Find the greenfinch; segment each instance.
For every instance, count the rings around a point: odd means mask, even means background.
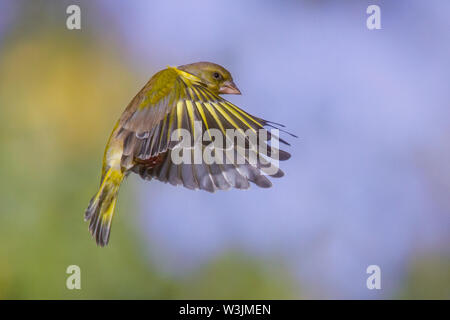
[[[201,123],[201,129],[209,133],[217,130],[225,134],[225,130],[232,129],[242,131],[249,130],[253,131],[262,130],[267,134],[267,138],[250,141],[246,139],[242,149],[253,149],[261,156],[260,147],[273,137],[264,127],[278,128],[282,125],[253,116],[221,97],[220,94],[242,94],[234,82],[229,71],[219,65],[208,62],[199,62],[176,67],[169,67],[156,73],[131,101],[117,122],[109,138],[104,152],[100,186],[98,192],[93,196],[85,213],[85,220],[89,221],[89,229],[97,244],[102,247],[108,244],[113,216],[119,188],[124,178],[130,173],[136,173],[146,180],[154,179],[174,185],[182,185],[187,188],[205,190],[211,192],[233,188],[248,189],[251,182],[262,188],[270,187],[271,183],[267,176],[280,177],[284,174],[279,168],[267,174],[268,161],[265,162],[258,158],[257,162],[251,162],[245,154],[243,163],[232,162],[224,163],[177,163],[173,157],[175,145],[171,139],[173,132],[179,129],[185,129],[192,133],[196,130],[195,123]],[[290,157],[289,153],[275,148],[279,160],[285,160]],[[242,154],[242,150],[236,145],[232,150],[235,154]],[[272,158],[270,151],[263,154],[267,157]],[[202,143],[200,148],[204,151],[206,146]],[[285,140],[279,139],[283,143],[288,144]]]

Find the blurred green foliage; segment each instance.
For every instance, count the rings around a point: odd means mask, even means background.
[[[0,192],[1,202],[0,225],[0,299],[85,299],[122,298],[126,299],[217,298],[291,298],[297,296],[290,280],[264,268],[262,264],[239,255],[226,255],[188,275],[173,277],[154,267],[149,261],[147,248],[138,236],[132,185],[126,184],[121,193],[110,245],[106,248],[98,248],[90,236],[83,215],[89,200],[98,186],[104,144],[116,119],[140,86],[129,66],[125,65],[116,47],[84,32],[79,33],[66,30],[64,19],[53,21],[49,17],[57,11],[64,18],[65,7],[52,4],[51,11],[48,2],[22,2],[21,14],[2,44],[0,56],[0,141],[2,148],[0,155]],[[67,290],[66,285],[66,268],[73,264],[80,266],[82,290]],[[30,24],[30,21],[47,21],[43,24]]]
[[[399,294],[398,298],[403,299],[450,299],[450,259],[444,257],[446,255],[434,255],[428,254],[417,259],[412,263],[406,278],[406,284]]]

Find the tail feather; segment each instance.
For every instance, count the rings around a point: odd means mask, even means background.
[[[107,245],[109,241],[112,220],[116,203],[119,188],[124,176],[122,172],[111,168],[107,172],[104,177],[98,192],[91,200],[89,205],[85,213],[85,221],[90,221],[89,230],[98,245],[102,247]]]

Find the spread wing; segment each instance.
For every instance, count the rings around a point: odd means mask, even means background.
[[[128,167],[145,179],[156,179],[176,185],[183,185],[190,189],[203,189],[211,192],[232,188],[245,189],[250,187],[250,181],[261,187],[270,187],[271,183],[267,176],[280,177],[284,173],[271,162],[274,150],[280,160],[286,160],[291,156],[283,150],[266,148],[271,135],[264,127],[269,125],[274,127],[274,123],[252,116],[209,90],[194,76],[179,70],[166,69],[158,77],[162,77],[150,83],[146,93],[136,97],[134,111],[129,111],[126,119],[119,121],[119,134],[124,135],[123,166]],[[173,154],[176,150],[177,141],[172,141],[172,133],[178,129],[184,129],[191,133],[191,145],[193,145],[200,132],[205,132],[213,142],[214,131],[222,133],[224,148],[217,147],[209,141],[200,143],[201,155],[209,145],[215,155],[222,154],[223,163],[194,162],[195,148],[181,150],[189,153],[190,163],[174,163]],[[244,143],[239,145],[234,143],[230,149],[225,148],[228,138],[226,129],[235,129],[236,139],[241,138]],[[251,139],[245,133],[258,133],[261,129],[267,134],[266,138]],[[259,156],[253,162],[250,156],[250,150]]]

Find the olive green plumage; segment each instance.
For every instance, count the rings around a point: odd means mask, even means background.
[[[137,173],[144,179],[149,180],[154,179],[192,189],[199,189],[211,192],[233,188],[248,189],[251,182],[263,188],[271,187],[271,183],[267,176],[281,177],[284,173],[277,168],[275,172],[266,173],[268,164],[260,160],[255,164],[249,162],[244,154],[245,163],[177,164],[173,162],[171,154],[176,143],[170,140],[172,133],[178,129],[185,129],[194,134],[196,129],[193,123],[200,122],[203,130],[209,133],[216,129],[225,134],[226,129],[250,130],[256,132],[267,126],[274,127],[273,123],[251,115],[219,96],[221,94],[240,94],[229,72],[217,64],[206,62],[201,62],[176,67],[169,67],[155,74],[129,104],[116,124],[106,146],[103,161],[102,176],[99,191],[91,200],[85,214],[85,220],[90,220],[89,230],[99,246],[108,244],[111,225],[119,187],[125,176],[131,172]],[[259,139],[255,144],[247,141],[246,148],[257,148],[262,144],[268,143]],[[290,155],[286,152],[279,149],[279,160],[286,160]],[[235,147],[233,152],[237,156],[242,155],[243,151]],[[271,154],[264,154],[270,158]]]

